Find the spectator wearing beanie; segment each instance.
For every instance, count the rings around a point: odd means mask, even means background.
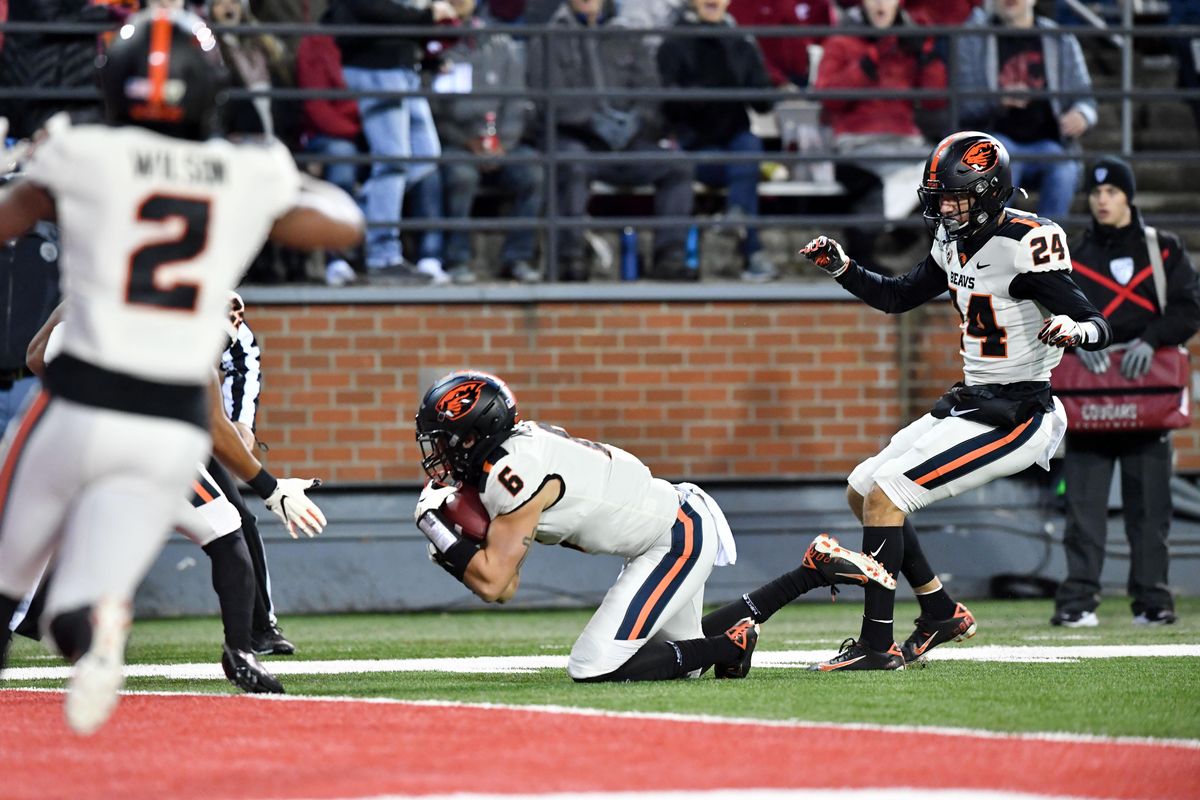
[[[1133,173],[1127,162],[1108,156],[1089,166],[1083,178],[1092,222],[1081,238],[1070,243],[1074,281],[1111,324],[1114,344],[1103,351],[1072,351],[1089,371],[1099,374],[1117,370],[1126,381],[1138,382],[1146,376],[1158,348],[1185,344],[1200,328],[1200,280],[1177,235],[1147,228],[1133,203],[1136,187]],[[1169,431],[1144,430],[1074,433],[1068,429],[1064,465],[1066,516],[1064,539],[1068,573],[1057,594],[1052,624],[1072,627],[1097,626],[1107,526],[1109,489],[1115,464],[1120,463],[1122,506],[1131,555],[1127,588],[1134,624],[1161,625],[1175,623],[1174,602],[1168,586],[1168,534],[1171,517],[1172,448]],[[1165,281],[1166,307],[1160,306],[1150,248],[1158,249]]]

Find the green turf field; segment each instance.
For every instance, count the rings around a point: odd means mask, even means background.
[[[575,685],[561,669],[525,674],[382,673],[355,675],[287,675],[281,677],[289,693],[583,706],[596,708],[779,719],[957,726],[1008,731],[1062,731],[1108,735],[1200,738],[1200,658],[1093,658],[1073,663],[1017,663],[938,661],[936,649],[927,667],[899,673],[811,673],[790,669],[758,669],[741,682],[683,681],[664,684]],[[495,655],[565,655],[589,615],[582,611],[521,611],[489,609],[476,612],[286,617],[286,634],[301,647],[297,660],[429,658]],[[1134,627],[1123,599],[1111,598],[1100,608],[1101,627],[1069,630],[1049,627],[1049,601],[974,601],[970,605],[980,623],[979,635],[968,643],[943,646],[948,649],[990,645],[1060,646],[1086,645],[1200,644],[1200,598],[1183,599],[1179,604],[1180,624],[1167,627]],[[856,633],[861,606],[847,594],[838,604],[806,603],[786,608],[764,626],[759,651],[826,649],[832,655],[843,637]],[[207,618],[137,622],[129,647],[129,663],[214,662],[219,657],[220,621]],[[139,678],[129,680],[129,689],[232,692],[225,682]],[[38,645],[18,638],[9,656],[12,667],[59,664]],[[900,603],[896,620],[909,620],[917,614],[915,603]],[[56,686],[62,681],[4,683],[8,685]],[[898,637],[907,636],[907,624],[897,622]]]

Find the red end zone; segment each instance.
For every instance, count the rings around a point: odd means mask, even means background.
[[[1104,798],[1194,798],[1200,781],[1200,749],[1174,745],[1021,739],[918,732],[872,731],[573,714],[513,709],[322,701],[257,702],[241,696],[126,696],[109,724],[91,739],[76,738],[63,723],[61,693],[0,691],[3,745],[0,749],[1,794],[5,799],[112,797],[120,800],[359,797],[387,794],[504,793],[527,795],[550,792],[893,787],[967,788]],[[948,785],[946,765],[952,763],[957,777]]]

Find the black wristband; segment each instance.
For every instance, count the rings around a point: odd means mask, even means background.
[[[261,498],[265,500],[271,496],[275,490],[278,483],[277,479],[268,472],[264,466],[252,479],[246,482]]]
[[[462,582],[468,565],[480,548],[478,544],[466,538],[460,538],[460,540],[445,551],[435,555],[435,561],[458,581]]]

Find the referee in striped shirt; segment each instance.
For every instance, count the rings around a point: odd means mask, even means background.
[[[240,295],[233,291],[230,299],[229,318],[232,329],[230,344],[221,356],[220,367],[225,411],[249,449],[254,450],[257,443],[254,431],[262,383],[261,368],[261,350],[250,327],[245,321],[245,305]],[[293,655],[296,647],[284,637],[278,625],[271,598],[271,585],[263,541],[255,517],[245,505],[233,477],[218,463],[212,476],[241,516],[242,528],[255,573],[256,593],[252,637],[253,650],[258,654]]]

